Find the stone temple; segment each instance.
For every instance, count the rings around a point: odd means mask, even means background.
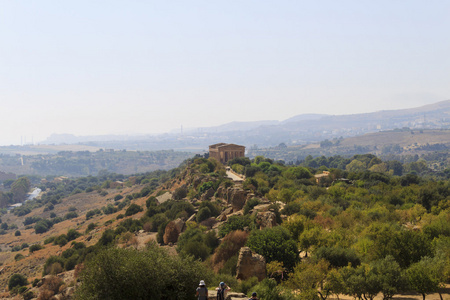
[[[244,157],[245,155],[245,146],[237,145],[236,144],[218,143],[219,144],[210,145],[209,148],[209,157],[215,158],[217,160],[223,164],[226,164],[228,161],[238,157]]]

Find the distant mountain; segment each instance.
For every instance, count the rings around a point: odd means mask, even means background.
[[[232,122],[217,126],[211,127],[203,127],[194,129],[193,131],[202,132],[220,132],[239,131],[243,131],[252,130],[259,127],[264,126],[276,125],[280,124],[280,122],[276,120],[264,120],[262,121],[237,122]]]
[[[322,114],[300,114],[302,115],[297,115],[281,122],[281,124],[292,123],[296,122],[307,121],[318,120],[324,117],[326,117],[330,115]]]
[[[105,148],[136,150],[155,150],[168,149],[194,151],[206,150],[210,144],[221,142],[242,144],[248,147],[269,147],[284,143],[288,145],[301,145],[335,138],[356,136],[368,133],[399,128],[424,129],[450,129],[450,100],[415,108],[408,109],[380,111],[371,113],[344,115],[301,114],[283,121],[269,120],[249,122],[234,122],[212,127],[207,127],[185,130],[185,132],[170,133],[154,136],[147,135],[137,136],[122,136],[118,135],[104,136],[76,137],[72,135],[53,135],[42,143],[47,144],[76,143]]]

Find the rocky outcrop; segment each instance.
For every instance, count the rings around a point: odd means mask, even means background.
[[[216,192],[217,193],[217,197],[222,198],[224,197],[224,188],[223,186],[219,186],[219,187]]]
[[[216,191],[212,188],[208,189],[203,195],[202,194],[201,201],[205,201],[209,200],[214,196],[215,192]]]
[[[261,281],[266,277],[266,265],[265,258],[258,254],[253,254],[249,247],[243,247],[240,249],[236,273],[237,273],[236,278],[238,279],[245,280],[255,276]]]
[[[183,232],[185,226],[185,222],[181,219],[179,218],[175,220],[168,223],[165,229],[165,232],[163,238],[165,244],[174,243],[176,243],[180,234]]]
[[[256,205],[253,209],[253,211],[265,211],[269,210],[270,204],[258,204],[260,205]]]
[[[247,199],[247,197],[246,193],[243,189],[239,188],[230,188],[227,193],[227,196],[228,202],[232,207],[234,212],[241,210],[244,206]]]
[[[277,224],[276,219],[276,215],[274,212],[270,211],[267,211],[263,212],[258,212],[256,216],[256,222],[259,227],[260,230],[267,228],[271,228],[276,226]]]
[[[217,218],[218,221],[221,222],[226,221],[229,214],[231,214],[233,212],[233,208],[231,207],[229,207],[225,209]]]

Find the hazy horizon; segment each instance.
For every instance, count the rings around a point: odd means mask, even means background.
[[[0,50],[0,82],[1,128],[0,145],[7,145],[43,141],[52,134],[72,134],[76,136],[158,134],[182,128],[217,126],[235,121],[285,120],[297,115],[311,113],[336,115],[362,113],[416,107],[450,99],[449,60],[450,41],[444,37],[450,22],[446,16],[450,6],[448,2],[396,1],[287,1],[167,2],[147,3],[136,1],[89,1],[63,2],[46,0],[37,2],[8,1],[1,4],[0,17]]]

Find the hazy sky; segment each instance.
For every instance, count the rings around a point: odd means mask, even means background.
[[[344,114],[413,107],[450,99],[450,1],[378,0],[282,1],[244,0],[210,1],[116,1],[112,0],[94,1],[0,0],[0,144],[20,144],[21,140],[38,142],[53,133],[71,133],[77,135],[159,133],[179,128],[220,125],[232,121],[283,120],[298,114],[309,113]]]

